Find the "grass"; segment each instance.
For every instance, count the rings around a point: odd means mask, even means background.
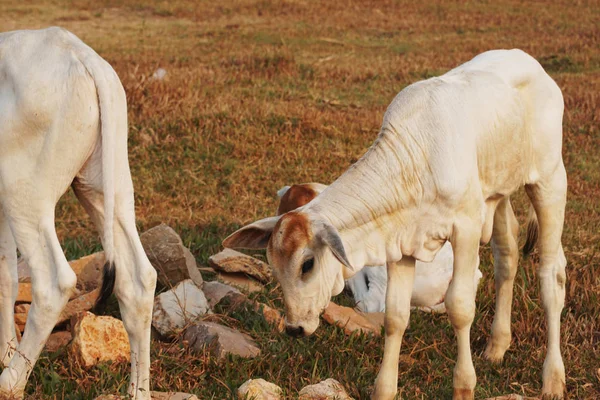
[[[0,29],[7,30],[61,25],[77,34],[113,65],[124,84],[129,100],[130,159],[135,187],[138,224],[141,231],[163,222],[175,227],[202,265],[219,247],[222,239],[242,224],[275,213],[277,189],[286,184],[310,181],[331,182],[360,156],[376,136],[385,108],[397,92],[416,80],[438,75],[487,49],[520,47],[540,60],[563,90],[566,104],[563,153],[569,176],[569,198],[563,242],[568,260],[567,298],[562,320],[562,347],[567,373],[567,389],[572,399],[600,399],[600,233],[600,156],[600,54],[598,50],[600,9],[594,1],[523,2],[510,0],[475,2],[323,2],[242,0],[217,2],[116,0],[24,1],[6,0],[0,4]],[[253,311],[224,312],[223,321],[254,336],[263,353],[253,361],[233,358],[219,364],[206,355],[189,355],[177,345],[152,341],[152,388],[159,390],[178,390],[197,393],[201,399],[235,399],[235,389],[249,378],[263,377],[281,386],[290,399],[302,386],[332,377],[342,382],[354,398],[368,398],[382,355],[382,340],[363,336],[346,337],[338,327],[322,326],[313,337],[298,342],[271,331]],[[501,365],[491,365],[481,358],[493,316],[493,270],[489,248],[482,248],[483,279],[479,289],[477,314],[472,330],[472,345],[478,378],[476,399],[513,392],[535,396],[541,389],[541,369],[545,352],[544,324],[535,274],[535,258],[522,262],[515,286],[512,346]],[[403,398],[442,399],[451,398],[451,380],[456,350],[453,334],[446,317],[414,313],[402,347],[398,388]],[[92,399],[99,393],[125,392],[129,366],[107,364],[87,372],[60,353],[42,355],[26,390],[33,399]],[[98,250],[98,235],[71,193],[66,194],[57,207],[57,229],[69,259]],[[281,294],[274,285],[260,299],[273,306],[281,306]],[[168,70],[164,82],[148,79],[159,66]],[[514,202],[523,222],[523,195]]]

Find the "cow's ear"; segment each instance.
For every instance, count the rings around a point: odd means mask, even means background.
[[[271,217],[259,220],[238,230],[226,238],[222,243],[224,247],[229,248],[254,249],[262,249],[266,248],[272,234],[274,227],[281,217]]]
[[[283,186],[282,188],[277,191],[277,194],[278,198],[282,198],[287,192],[290,188],[290,186]]]
[[[346,254],[344,246],[337,230],[334,226],[324,221],[320,221],[314,225],[316,228],[314,232],[315,238],[328,247],[336,258],[336,259],[354,273],[356,270],[351,264]]]

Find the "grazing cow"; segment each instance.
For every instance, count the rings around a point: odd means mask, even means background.
[[[237,248],[267,248],[267,254],[284,295],[287,332],[296,336],[312,335],[319,323],[319,316],[333,296],[344,288],[344,280],[363,266],[386,264],[388,275],[386,301],[384,358],[375,384],[374,399],[393,399],[397,391],[399,350],[410,312],[410,300],[415,271],[415,260],[431,262],[446,241],[450,241],[454,252],[453,277],[445,298],[445,305],[457,338],[458,352],[453,378],[453,399],[473,399],[476,379],[470,348],[470,329],[475,313],[475,288],[473,276],[477,266],[479,245],[492,239],[497,296],[496,312],[485,357],[495,361],[501,360],[510,343],[510,312],[518,255],[516,235],[517,225],[509,200],[510,195],[524,185],[539,222],[539,275],[542,301],[547,323],[547,353],[543,368],[543,395],[562,397],[565,387],[565,374],[560,348],[560,316],[564,303],[566,261],[561,242],[566,196],[567,179],[561,153],[563,101],[560,89],[534,58],[519,50],[497,50],[484,53],[441,76],[418,82],[402,90],[387,109],[379,135],[365,155],[309,204],[281,216],[260,220],[241,229],[225,239],[223,246]]]
[[[107,262],[99,302],[105,301],[115,289],[131,348],[131,383],[127,391],[136,399],[149,399],[150,327],[156,272],[145,255],[135,224],[133,189],[127,154],[127,110],[125,93],[117,74],[107,62],[69,31],[54,27],[43,30],[0,33],[0,360],[5,367],[0,377],[0,397],[22,398],[29,375],[64,306],[75,288],[77,278],[65,258],[55,231],[54,216],[55,204],[70,185],[100,232]],[[17,247],[30,267],[33,300],[21,342],[17,344],[13,319],[13,308],[18,289],[16,253]]]
[[[424,311],[429,311],[437,313],[445,313],[444,298],[452,277],[453,265],[453,254],[450,242],[446,242],[437,254],[431,263],[424,263],[418,260],[415,264],[415,276],[411,299],[411,308],[418,308]],[[385,296],[387,284],[387,273],[385,264],[361,269],[353,276],[346,280],[346,285],[352,293],[356,302],[356,308],[363,312],[385,312]],[[305,183],[282,187],[277,193],[280,199],[277,211],[277,215],[283,214],[309,203],[328,186],[318,183]],[[482,274],[478,267],[475,274],[475,287],[477,287]]]

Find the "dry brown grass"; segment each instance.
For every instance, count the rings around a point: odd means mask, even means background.
[[[562,88],[566,102],[564,152],[569,178],[569,199],[564,237],[568,266],[567,304],[563,316],[563,337],[569,394],[575,399],[600,399],[600,322],[600,204],[600,110],[600,13],[597,1],[520,2],[511,0],[476,2],[349,1],[341,2],[282,1],[127,1],[55,0],[27,1],[3,0],[0,4],[0,30],[7,30],[61,25],[77,34],[111,63],[120,75],[129,97],[130,157],[136,190],[137,216],[142,230],[161,221],[178,227],[201,262],[216,249],[221,239],[237,225],[275,212],[275,190],[286,184],[307,181],[330,182],[363,153],[377,133],[384,110],[395,94],[407,84],[445,71],[488,49],[520,47],[540,60]],[[275,342],[286,344],[290,357],[279,358],[279,373],[268,366],[269,355],[234,372],[205,360],[187,359],[192,367],[176,369],[156,343],[153,376],[158,387],[195,389],[206,398],[228,398],[230,389],[251,375],[262,374],[291,390],[321,376],[342,379],[354,396],[365,398],[379,362],[381,342],[364,339],[342,340],[335,328],[323,329],[311,345],[293,344],[264,330],[260,335],[269,351],[282,351]],[[540,388],[540,373],[544,350],[544,326],[535,276],[535,262],[524,261],[515,290],[514,343],[502,367],[492,367],[476,356],[479,378],[477,397],[514,391],[534,395]],[[447,398],[454,350],[453,337],[445,318],[416,317],[402,351],[418,362],[401,366],[400,382],[404,398]],[[57,212],[58,230],[71,256],[98,246],[91,224],[70,194],[60,204]],[[478,316],[472,332],[474,352],[482,352],[492,318],[493,286],[490,253],[485,249],[482,258],[485,277],[478,298]],[[104,388],[123,382],[111,372],[94,379],[63,363],[59,375],[88,387],[105,378]],[[356,369],[342,373],[335,358],[342,351],[358,361]],[[34,397],[52,394],[42,377],[44,372],[38,369]],[[148,79],[159,66],[169,71],[162,83]],[[289,366],[296,376],[280,376]],[[267,301],[278,302],[276,289]],[[322,363],[311,370],[315,355]]]

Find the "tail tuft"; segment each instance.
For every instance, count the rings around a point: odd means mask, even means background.
[[[530,255],[534,248],[538,240],[539,232],[538,222],[536,214],[532,206],[529,212],[528,219],[526,241],[523,250],[523,257],[526,258]]]
[[[102,284],[99,296],[96,302],[95,307],[96,310],[103,310],[113,292],[115,283],[115,267],[113,262],[108,261],[104,264],[103,271],[103,275]]]

